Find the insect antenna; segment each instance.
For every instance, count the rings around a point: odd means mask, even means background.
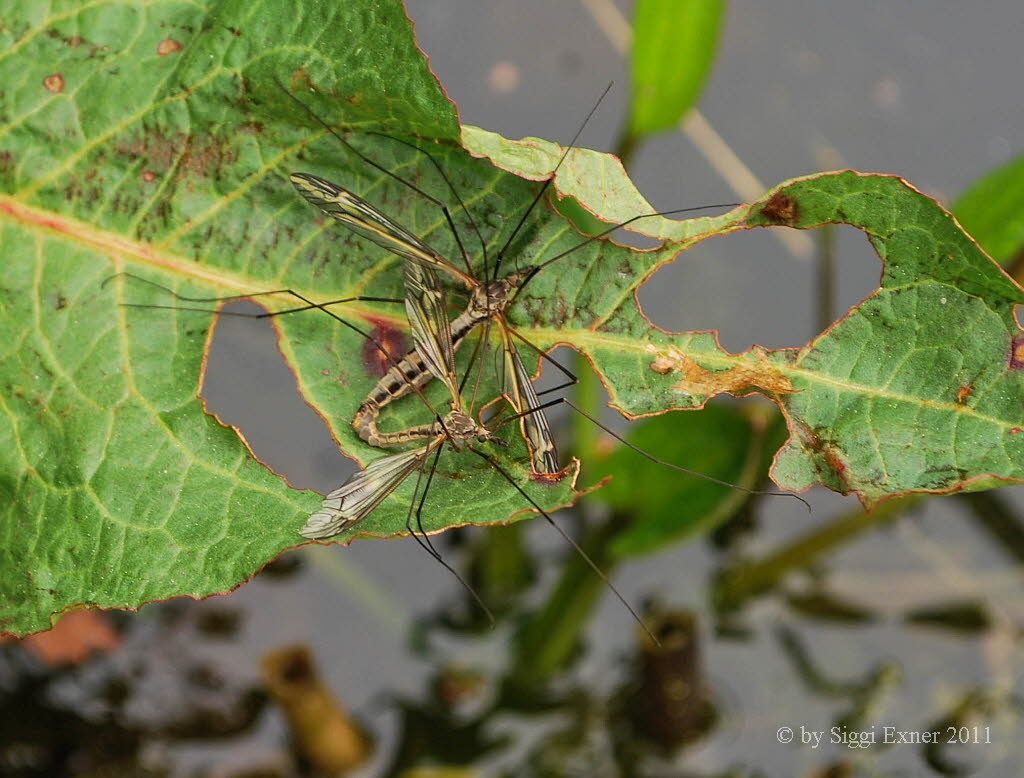
[[[597,110],[601,103],[612,87],[612,83],[609,83],[604,90],[581,124],[569,145],[564,150],[555,167],[543,183],[528,207],[521,216],[514,229],[496,255],[492,278],[497,279],[499,269],[505,253],[532,211],[552,183],[558,171],[571,150],[575,147],[576,142],[589,121]]]
[[[360,151],[296,96],[291,93],[277,78],[273,77],[274,83],[308,115],[312,118],[345,147],[364,162],[373,168],[407,187],[428,200],[440,208],[453,235],[468,272],[472,274],[471,265],[468,255],[447,205],[411,182],[385,167]]]
[[[513,477],[498,464],[492,456],[470,445],[469,449],[486,461],[527,500],[534,509],[543,516],[546,520],[585,561],[594,572],[609,588],[655,645],[660,646],[660,642],[648,627],[637,611],[633,608],[601,569],[578,543],[517,483]]]

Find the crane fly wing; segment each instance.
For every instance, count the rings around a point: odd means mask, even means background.
[[[503,327],[502,332],[505,363],[502,392],[517,414],[526,414],[520,417],[520,427],[531,453],[531,468],[535,473],[552,474],[560,472],[557,453],[547,418],[540,408],[541,403],[533,388],[531,379],[509,335]]]
[[[445,384],[451,394],[453,407],[460,407],[458,381],[455,372],[455,362],[450,323],[448,319],[444,293],[436,273],[431,269],[414,262],[406,262],[404,267],[405,305],[416,349],[431,373]]]
[[[455,403],[459,402],[452,337],[443,290],[435,270],[439,268],[461,278],[466,277],[444,259],[438,252],[355,194],[320,177],[304,173],[293,173],[289,178],[304,198],[360,235],[404,258],[406,309],[417,350],[432,373],[447,386]]]
[[[326,496],[319,510],[310,515],[300,532],[302,536],[311,539],[321,539],[333,536],[365,518],[420,465],[427,456],[444,438],[437,438],[424,447],[387,456],[373,461],[363,469],[356,471],[343,485]]]
[[[410,232],[355,194],[327,180],[311,174],[301,173],[291,173],[290,180],[301,195],[324,213],[341,222],[358,234],[401,257],[428,268],[436,268],[455,276],[464,282],[469,278],[445,259],[434,249]]]

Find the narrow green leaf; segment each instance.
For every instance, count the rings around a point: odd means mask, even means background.
[[[965,230],[975,238],[986,252],[1001,265],[1020,255],[1024,249],[1024,154],[1015,158],[984,175],[963,192],[953,205],[952,212]]]
[[[633,138],[671,128],[690,109],[696,100],[709,70],[716,48],[725,5],[721,0],[637,0],[634,9],[634,27],[631,63],[632,88],[630,106],[629,133]]]

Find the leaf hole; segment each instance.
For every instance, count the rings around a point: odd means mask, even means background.
[[[861,232],[849,227],[833,228],[831,304],[825,307],[820,301],[824,288],[820,252],[811,259],[798,259],[786,251],[769,230],[754,230],[709,239],[680,254],[675,260],[656,272],[639,290],[638,299],[645,316],[662,329],[679,332],[717,330],[721,346],[733,353],[740,352],[755,344],[771,349],[800,347],[823,330],[824,310],[830,310],[828,320],[830,324],[878,288],[880,263]],[[820,240],[819,231],[807,233]]]
[[[268,321],[223,315],[216,321],[200,392],[208,410],[223,423],[237,427],[257,458],[275,472],[285,477],[292,486],[326,493],[341,483],[354,468],[352,461],[342,455],[321,418],[304,401],[298,390],[295,377],[278,349],[276,332]],[[247,314],[259,314],[263,309],[251,302],[227,305],[224,310]]]

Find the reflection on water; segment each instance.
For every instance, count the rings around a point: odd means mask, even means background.
[[[642,564],[626,564],[607,552],[627,518],[589,502],[589,522],[577,514],[560,517],[633,601],[641,601],[660,646],[651,645],[576,555],[553,550],[554,539],[540,524],[453,533],[444,545],[497,615],[493,630],[466,595],[409,544],[364,542],[329,555],[340,562],[357,556],[378,596],[397,599],[418,615],[395,633],[393,618],[321,566],[297,564],[304,555],[292,554],[234,594],[198,603],[186,599],[149,606],[137,614],[100,614],[117,639],[100,641],[89,660],[66,648],[96,632],[89,624],[59,638],[66,654],[24,641],[2,646],[0,764],[4,775],[273,775],[314,774],[340,755],[355,764],[371,753],[356,775],[860,776],[879,775],[1009,776],[1021,762],[1019,596],[1021,519],[1010,489],[979,496],[891,501],[869,516],[858,510],[828,516],[829,498],[816,499],[814,519],[762,499],[742,511],[738,530],[666,545]],[[391,561],[409,568],[389,581],[375,570]]]

